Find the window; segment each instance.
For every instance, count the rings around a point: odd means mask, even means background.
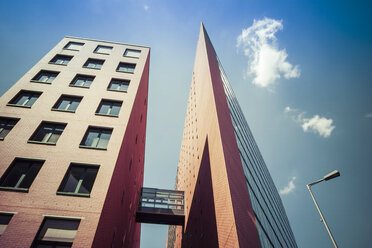
[[[24,90],[22,90],[7,104],[10,105],[24,107],[31,107],[41,94],[41,92],[37,92]]]
[[[139,58],[141,51],[139,50],[130,49],[126,49],[124,53],[124,56],[128,57]]]
[[[118,116],[119,114],[122,103],[122,102],[117,101],[103,100],[102,100],[96,112],[96,114],[112,116]]]
[[[77,74],[79,75],[76,75],[72,82],[71,81],[70,86],[74,86],[81,87],[89,88],[93,81],[95,77],[93,76],[83,75]]]
[[[19,119],[14,118],[0,117],[0,140],[4,140],[4,139],[11,130],[16,124],[19,120]]]
[[[73,57],[74,56],[61,55],[57,55],[49,62],[53,64],[63,65],[67,65],[69,62]]]
[[[41,70],[31,81],[35,82],[44,83],[52,83],[52,81],[56,78],[59,73],[59,72],[43,70]]]
[[[127,92],[129,85],[130,81],[128,80],[112,79],[109,85],[108,90],[117,91]]]
[[[76,164],[72,163],[69,168],[58,190],[57,194],[75,195],[82,196],[89,196],[91,192],[98,170],[98,166],[81,164]]]
[[[56,110],[70,112],[75,112],[83,97],[64,95],[62,95],[57,102],[53,107],[52,110]]]
[[[117,71],[120,72],[134,73],[135,66],[136,66],[135,64],[120,62],[117,68]]]
[[[40,160],[26,159],[16,158],[7,170],[0,180],[0,189],[11,190],[24,191],[28,192],[29,188],[36,177],[42,165],[43,165],[44,161]]]
[[[80,219],[55,218],[46,217],[43,222],[33,243],[32,248],[65,248],[72,247],[73,242],[75,237],[80,223]]]
[[[84,65],[83,67],[89,68],[92,69],[101,69],[102,66],[104,62],[104,60],[94,59],[88,59]]]
[[[71,50],[80,51],[80,49],[84,44],[85,43],[73,42],[68,42],[68,43],[64,48],[64,49]]]
[[[110,46],[106,46],[98,45],[94,52],[96,53],[105,54],[110,54],[112,49],[114,48]]]
[[[1,237],[8,225],[10,221],[13,216],[13,214],[7,213],[0,213],[0,237]]]
[[[86,148],[107,149],[107,146],[112,133],[112,129],[102,128],[93,127],[89,127],[80,145],[80,147]]]
[[[56,143],[61,135],[66,125],[67,124],[61,123],[42,122],[36,131],[31,137],[28,142],[42,143],[47,144],[56,144]]]

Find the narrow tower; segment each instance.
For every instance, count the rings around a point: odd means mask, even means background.
[[[206,31],[203,25],[201,24],[189,97],[178,169],[176,184],[176,189],[185,191],[185,227],[169,227],[167,243],[168,248],[173,247],[297,247],[296,243],[280,198],[230,85]]]
[[[136,206],[143,181],[148,85],[150,48],[146,47],[110,42],[69,37],[65,37],[0,98],[0,247],[139,247],[140,231],[140,224],[135,221]]]

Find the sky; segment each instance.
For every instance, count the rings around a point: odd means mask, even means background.
[[[299,247],[332,247],[331,242],[305,186],[337,168],[342,175],[338,178],[315,185],[312,189],[335,238],[340,247],[369,247],[372,242],[372,228],[369,222],[372,218],[372,179],[372,81],[371,59],[372,55],[372,2],[363,0],[345,1],[243,0],[188,1],[154,0],[75,0],[55,1],[39,0],[27,1],[14,0],[2,2],[0,6],[0,69],[0,95],[5,92],[66,35],[142,45],[151,47],[150,64],[150,78],[144,187],[173,188],[176,174],[200,22],[204,24],[236,95],[280,195]],[[142,224],[141,248],[165,247],[167,226]]]

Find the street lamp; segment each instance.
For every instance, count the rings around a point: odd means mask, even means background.
[[[313,200],[318,211],[320,215],[321,219],[321,220],[324,224],[329,235],[335,248],[339,248],[338,247],[329,228],[323,215],[317,203],[313,194],[312,195],[311,186],[312,186],[323,181],[327,181],[329,180],[337,177],[341,175],[340,174],[338,170],[334,170],[334,171],[326,175],[321,179],[316,181],[309,184],[307,184],[307,187]]]

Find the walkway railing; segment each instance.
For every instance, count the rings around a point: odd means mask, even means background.
[[[184,225],[184,192],[182,191],[169,190],[153,188],[142,188],[139,203],[137,209],[137,213],[136,218],[137,222],[150,223],[160,224],[177,225]]]

